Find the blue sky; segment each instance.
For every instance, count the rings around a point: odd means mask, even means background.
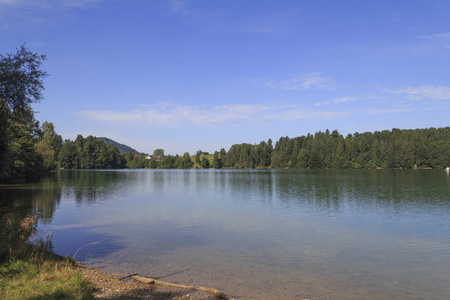
[[[271,138],[274,142],[282,136],[294,137],[316,132],[336,129],[342,134],[398,128],[408,129],[450,126],[450,1],[396,1],[323,1],[319,0],[277,1],[221,1],[215,0],[189,1],[44,0],[0,0],[0,53],[11,53],[24,43],[29,50],[48,56],[43,68],[50,74],[45,80],[44,101],[33,106],[38,120],[53,122],[57,132],[65,138],[74,139],[77,134],[107,137],[146,153],[162,147],[168,154],[195,153],[198,149],[211,152],[239,143],[256,143]]]

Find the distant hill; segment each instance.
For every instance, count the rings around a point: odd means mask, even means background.
[[[96,137],[97,139],[105,142],[114,146],[122,153],[137,152],[136,150],[128,146],[117,142],[105,137]]]

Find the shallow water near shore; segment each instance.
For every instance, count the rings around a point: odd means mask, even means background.
[[[450,294],[450,177],[443,170],[140,170],[74,171],[64,170],[36,182],[9,186],[0,195],[2,210],[15,211],[19,216],[41,211],[40,229],[46,233],[52,232],[55,253],[76,255],[75,258],[103,270],[121,274],[138,273],[143,276],[159,276],[166,281],[213,287],[239,299],[447,299]]]

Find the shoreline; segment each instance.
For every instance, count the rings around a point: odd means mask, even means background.
[[[180,288],[155,286],[134,280],[129,275],[111,274],[95,268],[87,266],[77,261],[74,265],[87,281],[91,283],[94,290],[94,299],[101,300],[119,299],[124,300],[133,299],[138,300],[142,299],[153,300],[166,300],[170,299],[177,300],[209,300],[218,299],[208,295],[206,292],[188,290]]]

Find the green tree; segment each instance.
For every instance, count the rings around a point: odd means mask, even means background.
[[[53,123],[45,121],[41,126],[42,138],[36,143],[34,147],[36,152],[42,159],[42,163],[44,170],[48,170],[55,169],[57,165],[58,156],[62,146],[62,140],[61,136],[56,134]]]
[[[273,149],[272,149],[271,145],[271,141],[269,138],[270,144],[264,141],[260,143],[260,150],[259,154],[260,160],[260,166],[263,167],[269,167],[271,163],[271,153]]]
[[[338,169],[344,167],[345,159],[345,155],[344,142],[342,137],[337,143],[334,153],[333,161],[332,164],[332,168]]]
[[[272,166],[276,168],[284,168],[289,166],[289,164],[294,148],[294,141],[287,136],[286,137],[282,137],[276,142],[275,147],[273,151],[272,158]]]
[[[11,169],[11,159],[12,161],[10,145],[9,126],[9,121],[8,117],[9,113],[6,106],[6,104],[0,97],[0,182],[5,179],[9,178]]]
[[[208,169],[210,167],[210,163],[208,159],[207,160],[206,156],[203,156],[202,158],[201,165],[204,169]]]
[[[197,163],[197,164],[201,165],[201,156],[203,152],[201,151],[203,150],[198,150],[196,153],[195,159],[195,163]]]
[[[9,145],[11,152],[12,165],[9,173],[12,180],[22,179],[27,177],[34,176],[41,172],[41,161],[35,150],[34,146],[38,139],[39,129],[38,122],[34,119],[35,118],[29,107],[28,112],[23,112],[20,118],[21,121],[14,120],[9,123],[9,132],[11,139]]]
[[[60,167],[67,169],[71,169],[76,168],[76,161],[77,149],[74,142],[70,140],[65,140],[61,148],[61,150],[58,157],[59,161]]]
[[[310,158],[308,163],[310,168],[313,169],[323,168],[324,167],[324,163],[322,159],[318,150],[314,148],[313,148],[311,153]]]
[[[33,53],[27,50],[25,46],[21,46],[15,54],[0,55],[0,99],[3,101],[10,112],[17,111],[24,111],[34,102],[38,102],[43,98],[42,91],[44,89],[43,80],[48,74],[40,69],[42,62],[46,60],[46,56]]]
[[[163,158],[165,154],[165,151],[162,149],[155,149],[153,153],[153,157],[159,157]]]
[[[78,135],[75,141],[66,140],[62,146],[59,155],[59,163],[62,168],[71,169],[101,169],[124,168],[126,163],[131,168],[142,168],[146,166],[147,162],[144,156],[137,155],[136,159],[134,159],[133,153],[127,153],[127,159],[122,155],[116,147],[92,136],[84,138],[80,135]]]
[[[33,173],[38,171],[36,167],[38,157],[34,150],[34,144],[38,130],[30,104],[38,102],[43,98],[42,91],[44,89],[43,80],[48,74],[41,70],[41,63],[47,59],[44,55],[38,55],[27,50],[24,45],[22,46],[13,54],[0,55],[0,150],[0,181],[5,180],[13,180],[28,176],[34,175]],[[22,141],[26,144],[21,145]]]
[[[212,164],[213,168],[217,169],[221,169],[222,167],[222,162],[220,158],[219,157],[219,152],[217,151],[216,150],[213,157],[213,161]]]
[[[156,169],[158,167],[158,163],[155,159],[151,159],[150,162],[150,168],[152,169]]]
[[[305,169],[309,167],[310,153],[310,152],[309,148],[302,148],[299,152],[297,160],[297,167],[300,168]]]
[[[194,163],[192,161],[189,153],[187,152],[185,152],[182,159],[183,164],[182,162],[183,169],[188,169],[192,168]]]

